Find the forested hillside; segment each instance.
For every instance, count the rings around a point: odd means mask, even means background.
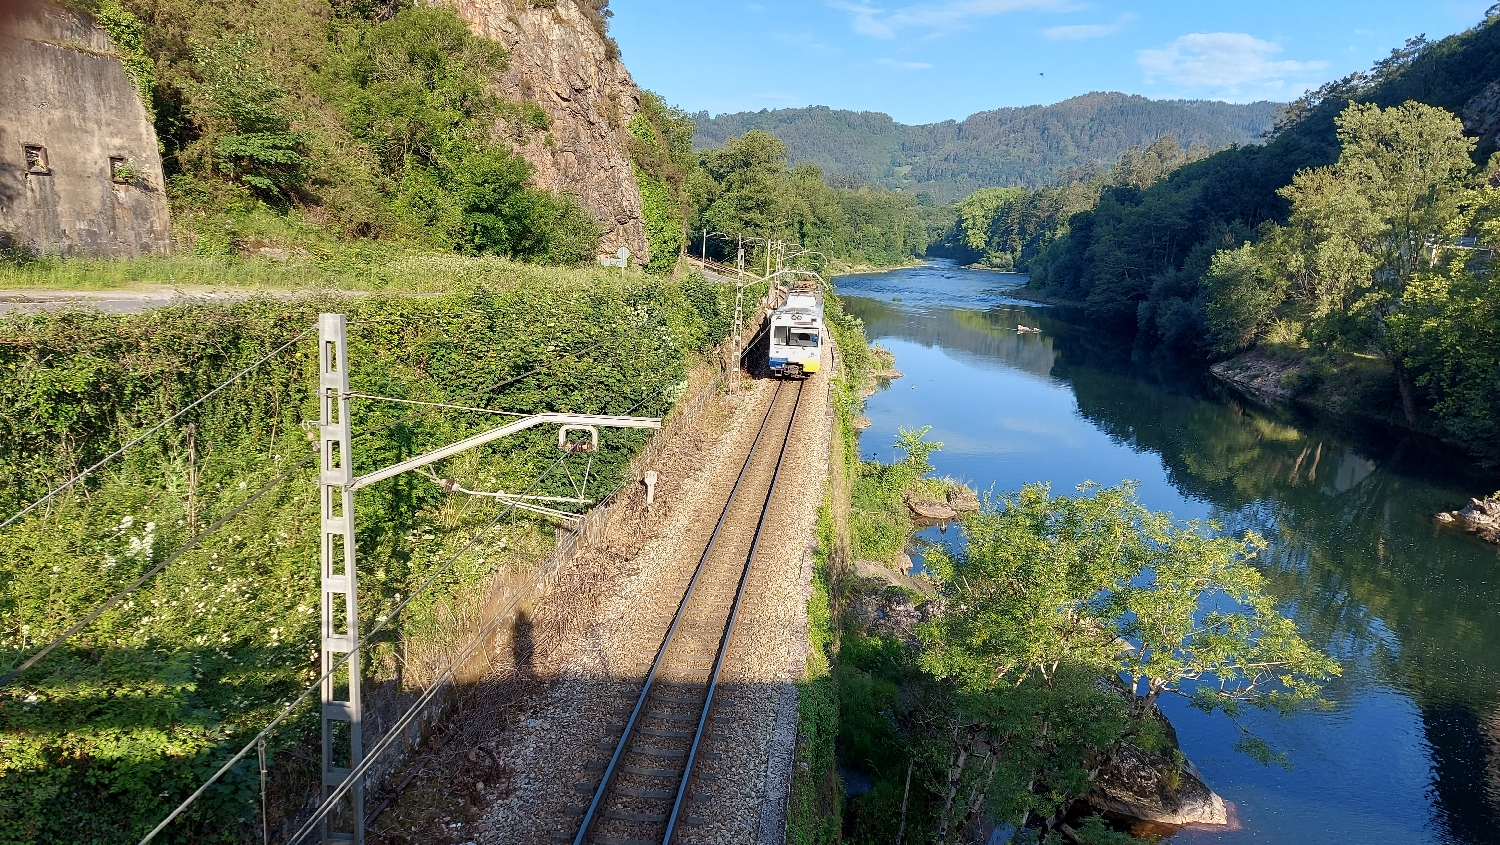
[[[1415,40],[1366,72],[1332,83],[1293,104],[1271,143],[1220,152],[1204,161],[1182,168],[1168,179],[1143,191],[1129,185],[1104,191],[1098,207],[1071,220],[1070,231],[1032,265],[1033,286],[1056,296],[1086,302],[1090,316],[1127,331],[1140,330],[1145,339],[1201,352],[1205,310],[1201,283],[1217,250],[1237,247],[1254,237],[1258,226],[1269,221],[1286,222],[1291,203],[1279,193],[1299,171],[1333,164],[1341,154],[1335,121],[1352,100],[1391,107],[1413,99],[1458,114],[1500,76],[1500,28],[1493,19],[1469,31],[1432,43]]]
[[[1184,165],[1205,159],[1208,148],[1196,145],[1185,150],[1175,137],[1168,135],[1147,147],[1129,147],[1111,167],[1103,168],[1094,165],[1069,170],[1057,185],[1032,190],[1024,187],[1001,187],[981,189],[957,203],[952,209],[953,223],[939,239],[927,248],[928,256],[949,258],[966,265],[978,265],[1009,272],[1028,273],[1032,262],[1067,229],[1068,222],[1075,214],[1095,208],[1107,187],[1149,188]]]
[[[695,146],[702,148],[717,146],[729,138],[756,129],[775,135],[787,145],[792,164],[816,164],[837,183],[856,185],[864,182],[929,194],[940,203],[949,203],[985,187],[1022,186],[1036,188],[1052,184],[1067,168],[1114,161],[1131,146],[1146,146],[1169,134],[1187,146],[1204,145],[1212,149],[1255,142],[1273,123],[1278,107],[1269,101],[1243,105],[1206,101],[1153,101],[1140,96],[1095,92],[1053,105],[1002,109],[975,114],[965,120],[917,126],[899,124],[886,114],[816,107],[719,115],[696,114]]]
[[[1498,4],[1479,26],[1436,43],[1415,38],[1371,69],[1312,91],[1283,114],[1273,143],[1227,151],[1188,166],[1146,190],[1125,184],[1104,188],[1094,209],[1071,217],[1065,233],[1031,260],[1032,286],[1050,295],[1082,303],[1095,320],[1135,334],[1139,344],[1190,357],[1227,357],[1253,348],[1258,358],[1219,369],[1232,379],[1258,383],[1262,376],[1232,373],[1273,372],[1265,389],[1279,394],[1321,396],[1321,406],[1386,418],[1409,427],[1460,439],[1481,452],[1500,453],[1500,408],[1493,389],[1499,376],[1495,249],[1500,246],[1500,157],[1495,157],[1496,80],[1500,80],[1500,9]]]

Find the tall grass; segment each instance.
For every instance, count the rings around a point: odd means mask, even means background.
[[[452,253],[406,252],[392,249],[346,247],[320,257],[300,257],[289,260],[225,258],[184,255],[105,260],[7,255],[0,258],[0,290],[36,289],[74,291],[104,291],[160,286],[186,290],[231,289],[274,291],[321,291],[439,293],[460,292],[479,287],[502,289],[534,284],[552,287],[619,281],[620,271],[601,268],[568,268],[537,266],[496,257],[468,257]]]

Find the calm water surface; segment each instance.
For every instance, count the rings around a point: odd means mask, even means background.
[[[1215,518],[1236,531],[1254,529],[1272,541],[1263,566],[1273,590],[1310,639],[1342,660],[1346,672],[1328,691],[1337,708],[1283,720],[1265,714],[1248,720],[1253,728],[1291,756],[1292,768],[1264,767],[1233,750],[1239,732],[1221,716],[1207,716],[1173,701],[1166,706],[1187,752],[1213,788],[1236,806],[1243,829],[1235,832],[1183,832],[1177,843],[1500,844],[1500,554],[1482,542],[1434,527],[1431,515],[1500,488],[1500,479],[1426,441],[1351,424],[1256,408],[1202,375],[1132,358],[1132,350],[1073,319],[1067,313],[1006,297],[1024,278],[939,265],[835,280],[849,310],[865,321],[870,338],[894,352],[906,377],[870,399],[863,452],[891,461],[897,427],[929,425],[946,447],[932,459],[939,472],[968,480],[982,490],[1014,490],[1031,481],[1050,481],[1059,493],[1085,482],[1139,481],[1144,504],[1185,518]],[[1017,324],[1041,328],[1041,335],[1017,335]]]

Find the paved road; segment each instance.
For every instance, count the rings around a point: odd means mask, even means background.
[[[115,314],[128,314],[141,313],[181,301],[212,302],[237,302],[253,296],[255,291],[239,290],[230,292],[173,288],[166,286],[146,286],[140,288],[100,291],[37,290],[0,290],[0,313],[36,313],[80,308]]]

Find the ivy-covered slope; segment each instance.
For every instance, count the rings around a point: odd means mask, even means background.
[[[316,463],[298,464],[313,448],[307,425],[316,421],[314,334],[112,463],[81,487],[0,533],[0,669],[9,669],[286,470],[292,476],[0,693],[0,843],[134,843],[316,676],[318,619]],[[230,306],[185,306],[125,317],[76,313],[0,319],[0,511],[6,516],[313,325],[318,311],[336,307],[350,317],[350,369],[355,392],[500,410],[659,415],[673,406],[691,358],[728,333],[727,301],[719,289],[691,280],[676,285],[600,271],[514,282],[511,265],[466,260],[472,293],[421,298],[258,300]],[[356,513],[365,632],[502,511],[492,502],[453,496],[422,474],[408,474],[359,493]],[[528,571],[553,548],[551,524],[522,517],[506,520],[400,615],[364,656],[366,690],[377,699],[426,680],[423,667],[457,635],[455,621],[496,573]],[[355,400],[355,467],[371,470],[497,425],[493,415]],[[551,468],[535,493],[572,497],[577,489],[558,463],[556,432],[541,427],[432,468],[468,489],[520,493]],[[235,842],[258,827],[258,781],[253,754],[157,842]],[[318,766],[315,711],[305,707],[271,742],[272,819],[297,812],[312,792]],[[604,431],[602,451],[590,459],[587,497],[597,499],[616,488],[646,433]]]

